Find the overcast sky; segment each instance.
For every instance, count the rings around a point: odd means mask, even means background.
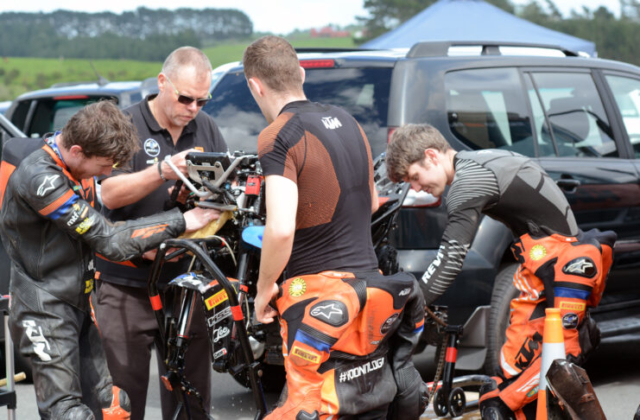
[[[209,0],[110,0],[106,2],[101,1],[57,0],[50,1],[40,0],[22,0],[18,1],[0,0],[0,11],[48,12],[61,9],[90,12],[109,11],[116,13],[133,10],[141,6],[153,9],[161,8],[174,9],[178,7],[198,8],[233,8],[241,10],[247,14],[254,24],[254,30],[285,34],[295,29],[305,29],[323,26],[330,23],[344,25],[356,23],[356,16],[368,15],[363,7],[364,0]],[[619,16],[619,2],[614,0],[554,0],[563,14],[568,15],[572,9],[581,10],[582,4],[594,10],[602,4]],[[512,0],[517,5],[526,4],[530,0]],[[544,4],[543,0],[538,2]]]

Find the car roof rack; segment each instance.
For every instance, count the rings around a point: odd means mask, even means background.
[[[94,80],[92,81],[81,81],[61,82],[55,83],[50,86],[50,88],[55,88],[68,87],[81,85],[88,84],[97,84],[98,82]]]
[[[447,56],[450,47],[471,46],[481,46],[482,50],[481,55],[501,55],[499,47],[510,47],[537,48],[557,50],[565,54],[565,56],[578,57],[578,53],[556,45],[528,43],[514,42],[488,41],[428,41],[426,42],[420,42],[412,46],[407,55],[408,58],[429,57],[440,57]]]
[[[338,47],[334,48],[330,47],[303,47],[299,48],[294,48],[297,53],[328,53],[335,52],[333,53],[345,52],[353,52],[374,51],[381,51],[378,49],[366,49],[355,47]]]

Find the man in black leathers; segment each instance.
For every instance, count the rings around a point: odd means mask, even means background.
[[[12,261],[10,323],[11,335],[22,355],[32,357],[34,382],[40,416],[45,419],[129,419],[130,402],[125,392],[112,385],[98,331],[92,319],[89,298],[94,282],[93,257],[92,249],[115,260],[123,260],[136,256],[185,231],[198,229],[216,217],[216,213],[208,210],[196,209],[183,215],[176,210],[137,220],[112,224],[95,209],[94,176],[110,173],[114,164],[128,161],[137,148],[137,137],[131,122],[113,103],[105,101],[89,105],[74,115],[60,132],[44,139],[14,139],[5,144],[0,172],[0,224],[2,239]]]

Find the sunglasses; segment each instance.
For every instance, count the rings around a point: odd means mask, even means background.
[[[165,75],[166,78],[172,86],[177,96],[178,94],[178,102],[184,105],[191,105],[195,100],[197,107],[203,107],[212,97],[210,92],[207,98],[203,98],[195,99],[180,93],[170,79]]]

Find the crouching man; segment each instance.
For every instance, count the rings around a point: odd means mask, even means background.
[[[500,372],[494,382],[481,389],[480,407],[483,419],[535,419],[535,413],[545,312],[546,307],[560,307],[563,323],[567,359],[581,363],[597,343],[593,321],[589,318],[587,308],[596,306],[600,301],[612,260],[612,251],[616,236],[614,232],[581,231],[562,191],[540,166],[527,157],[509,151],[492,149],[455,152],[437,129],[427,125],[408,125],[395,130],[388,146],[386,161],[390,180],[410,182],[414,190],[427,192],[439,198],[450,185],[446,201],[448,219],[437,257],[424,274],[420,283],[427,306],[444,293],[460,272],[468,249],[473,239],[482,214],[504,223],[517,238],[511,249],[519,264],[513,282],[521,294],[511,302],[511,317],[500,359]]]

